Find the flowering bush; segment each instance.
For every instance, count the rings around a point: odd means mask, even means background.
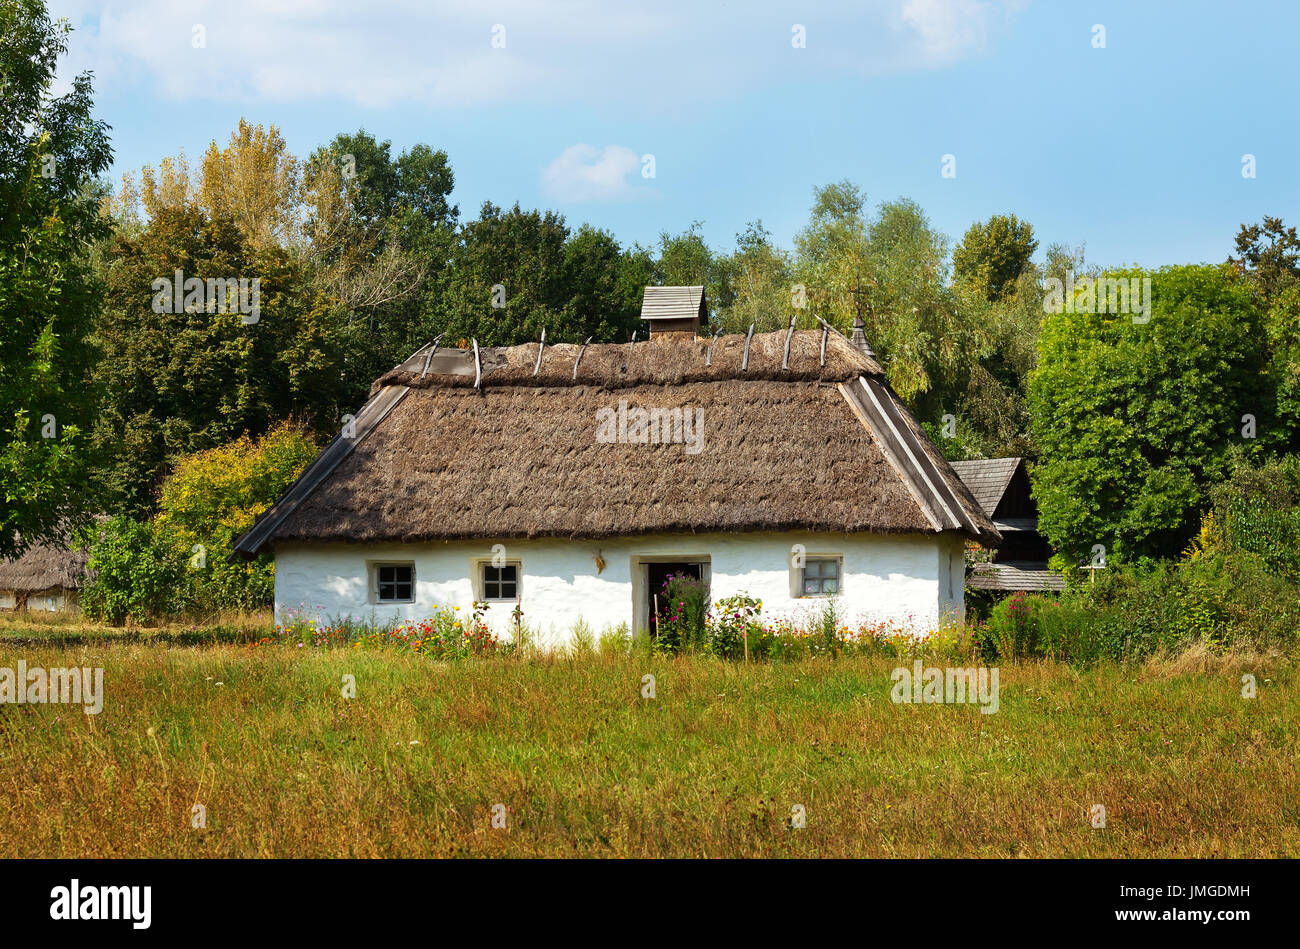
[[[704,652],[726,660],[791,661],[825,656],[833,658],[842,653],[865,655],[918,656],[939,652],[948,655],[969,655],[975,647],[967,631],[945,629],[918,635],[911,630],[888,621],[874,622],[864,621],[852,626],[840,620],[830,600],[815,616],[763,618],[761,600],[743,593],[714,602],[711,609],[702,597],[698,602],[681,595],[669,598],[670,609],[661,616],[655,649],[665,652]],[[670,578],[665,591],[704,591],[703,584],[688,578]]]
[[[765,631],[760,620],[762,602],[743,593],[722,600],[715,604],[715,611],[709,615],[707,626],[707,642],[709,651],[720,658],[736,659],[748,656],[759,659],[759,652],[764,651]]]
[[[460,607],[435,607],[431,615],[423,620],[381,625],[367,625],[348,618],[321,623],[307,612],[286,611],[282,623],[275,626],[274,635],[258,640],[255,646],[286,646],[294,648],[323,648],[345,646],[359,650],[387,649],[415,653],[437,659],[457,659],[507,653],[513,650],[513,644],[502,642],[495,637],[483,619],[487,604],[475,602],[469,618],[461,617]]]
[[[1024,592],[1018,591],[1010,597],[1000,602],[993,608],[987,625],[988,635],[999,659],[1014,660],[1026,657],[1034,653],[1038,638],[1038,620],[1035,607],[1037,600],[1031,601]]]
[[[701,580],[685,575],[669,575],[666,579],[660,595],[661,608],[657,620],[655,646],[657,650],[665,652],[691,651],[705,648],[708,613],[708,589]]]

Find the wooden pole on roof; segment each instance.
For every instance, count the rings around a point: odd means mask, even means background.
[[[575,361],[573,369],[573,380],[576,380],[578,369],[582,356],[593,337],[588,337],[580,349]]]
[[[481,379],[481,364],[479,348],[476,338],[472,340],[475,363],[475,368],[476,372],[474,386],[476,389],[480,387]]]
[[[751,341],[754,333],[755,324],[751,323],[747,334],[744,352],[742,362],[742,371],[747,371]]]
[[[789,368],[789,359],[791,346],[791,342],[796,320],[796,316],[792,316],[789,326],[784,345],[784,351],[782,369],[784,370]]]
[[[721,334],[723,330],[719,329],[713,335],[710,340],[709,346],[706,355],[706,360],[705,367],[711,367],[711,357],[714,345],[717,339]]]
[[[546,335],[546,330],[544,326],[542,329],[537,359],[533,375],[535,377],[537,376],[540,369],[545,343]]]
[[[440,334],[433,341],[429,352],[426,358],[421,374],[422,379],[427,373],[432,359],[439,347],[439,343],[444,334]]]
[[[822,321],[822,334],[820,352],[820,365],[823,369],[826,364],[826,352],[829,330],[829,325]]]

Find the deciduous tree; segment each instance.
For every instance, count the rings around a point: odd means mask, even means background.
[[[51,97],[58,57],[65,52],[69,25],[51,22],[41,0],[0,0],[0,558],[14,555],[33,542],[61,538],[69,522],[84,518],[93,500],[84,489],[87,462],[85,431],[91,412],[86,383],[95,356],[87,341],[99,304],[99,292],[86,249],[105,235],[107,226],[97,211],[100,198],[92,183],[112,161],[107,126],[92,116],[91,75],[77,75],[65,95]]]

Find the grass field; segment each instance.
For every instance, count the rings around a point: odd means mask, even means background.
[[[451,856],[1296,856],[1300,851],[1300,694],[1293,662],[1211,658],[1076,670],[1052,663],[1000,667],[1000,711],[982,715],[977,705],[894,705],[890,674],[897,661],[867,657],[747,666],[704,658],[520,657],[441,663],[406,653],[176,644],[176,639],[125,641],[10,625],[0,628],[0,666],[103,666],[106,696],[103,713],[90,717],[77,706],[0,704],[0,853],[17,857]],[[1241,697],[1242,671],[1258,676],[1258,698]],[[1091,827],[1089,807],[1105,806],[1106,827]],[[195,803],[206,807],[206,828],[190,826]],[[645,674],[656,676],[656,698],[641,698]],[[356,676],[356,698],[341,695],[344,674]],[[792,806],[805,808],[806,827],[791,828]],[[495,804],[505,805],[505,829],[491,826]]]

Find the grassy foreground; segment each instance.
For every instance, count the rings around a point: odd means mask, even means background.
[[[986,716],[977,706],[897,705],[890,701],[892,659],[864,657],[745,667],[706,658],[544,657],[441,663],[408,654],[129,643],[42,644],[0,641],[0,666],[103,666],[107,700],[98,717],[73,706],[0,704],[0,853],[16,857],[224,856],[1296,856],[1300,849],[1300,697],[1294,664],[1214,662],[1199,670],[1157,664],[1077,670],[1056,663],[1001,666],[1000,711]],[[1258,675],[1258,698],[1241,698],[1242,671]],[[1106,806],[1106,827],[1089,826],[1092,804]],[[206,807],[207,828],[191,828],[191,806]],[[656,676],[656,698],[640,696],[646,673]],[[493,805],[504,804],[506,829],[492,828]],[[805,828],[789,826],[795,804],[807,810]],[[356,698],[341,695],[344,674],[356,676]]]

